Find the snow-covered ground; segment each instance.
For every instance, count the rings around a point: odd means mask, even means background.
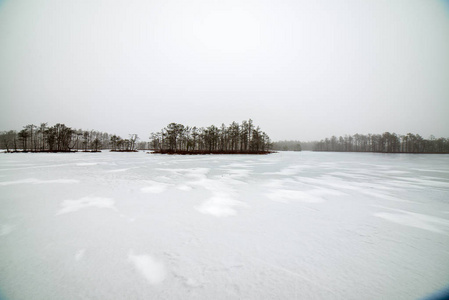
[[[11,299],[418,299],[442,288],[449,283],[449,155],[401,155],[397,154],[286,152],[263,156],[238,155],[174,156],[104,152],[100,153],[38,154],[0,154],[0,298]]]

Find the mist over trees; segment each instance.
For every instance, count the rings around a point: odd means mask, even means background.
[[[273,142],[273,150],[284,151],[300,151],[302,150],[301,143],[300,141],[292,140],[293,141],[283,140],[285,141],[281,141]]]
[[[317,143],[314,150],[319,151],[361,152],[371,152],[394,153],[449,153],[449,138],[436,138],[432,135],[429,139],[425,139],[418,134],[409,133],[405,135],[400,135],[393,133],[386,132],[382,134],[371,134],[363,135],[363,134],[347,135],[338,137],[334,136],[324,139]]]
[[[128,139],[124,139],[119,136],[97,131],[91,130],[74,129],[63,124],[58,123],[53,126],[48,126],[47,123],[42,123],[38,126],[32,124],[24,126],[22,130],[18,131],[12,130],[0,133],[0,146],[8,152],[14,151],[33,152],[67,152],[76,151],[97,152],[103,149],[111,149],[114,151],[135,151],[139,145],[137,134],[131,134]]]
[[[150,140],[150,146],[157,153],[203,154],[208,153],[269,153],[272,145],[271,141],[267,134],[261,130],[259,126],[256,127],[251,119],[244,121],[240,124],[236,122],[232,122],[229,126],[222,124],[220,128],[213,125],[205,128],[190,127],[175,123],[171,123],[160,131],[151,134]]]
[[[273,146],[272,148],[273,150],[282,151],[299,151],[306,150],[311,151],[315,149],[315,146],[317,142],[313,141],[309,142],[304,142],[296,140],[282,140],[284,141],[279,141],[273,142]]]

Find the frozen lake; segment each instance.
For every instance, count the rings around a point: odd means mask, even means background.
[[[238,155],[174,156],[105,152],[99,153],[43,154],[0,154],[0,299],[387,299],[418,299],[449,284],[449,155],[401,155],[397,154],[286,152],[263,156]]]

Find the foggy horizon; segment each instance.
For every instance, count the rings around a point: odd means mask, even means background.
[[[200,127],[225,124],[251,119],[274,141],[285,140],[317,141],[331,136],[391,132],[401,134],[414,133],[423,136],[449,137],[449,84],[449,6],[447,1],[279,1],[151,1],[107,2],[102,0],[83,2],[44,0],[2,0],[0,4],[0,79],[0,131],[19,130],[25,125],[46,122],[50,125],[61,123],[76,129],[96,130],[126,137],[137,133],[142,141],[171,122]]]

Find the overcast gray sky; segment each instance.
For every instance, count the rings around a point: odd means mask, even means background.
[[[368,0],[364,1],[316,0],[312,1],[288,0],[195,0],[191,1],[171,0],[0,0],[0,130],[19,129],[24,125],[47,122],[51,125],[59,122],[75,128],[93,129],[126,136],[136,132],[143,140],[171,122],[201,126],[228,124],[250,118],[274,140],[288,139],[313,140],[343,134],[395,132],[449,137],[449,3],[441,0]]]

